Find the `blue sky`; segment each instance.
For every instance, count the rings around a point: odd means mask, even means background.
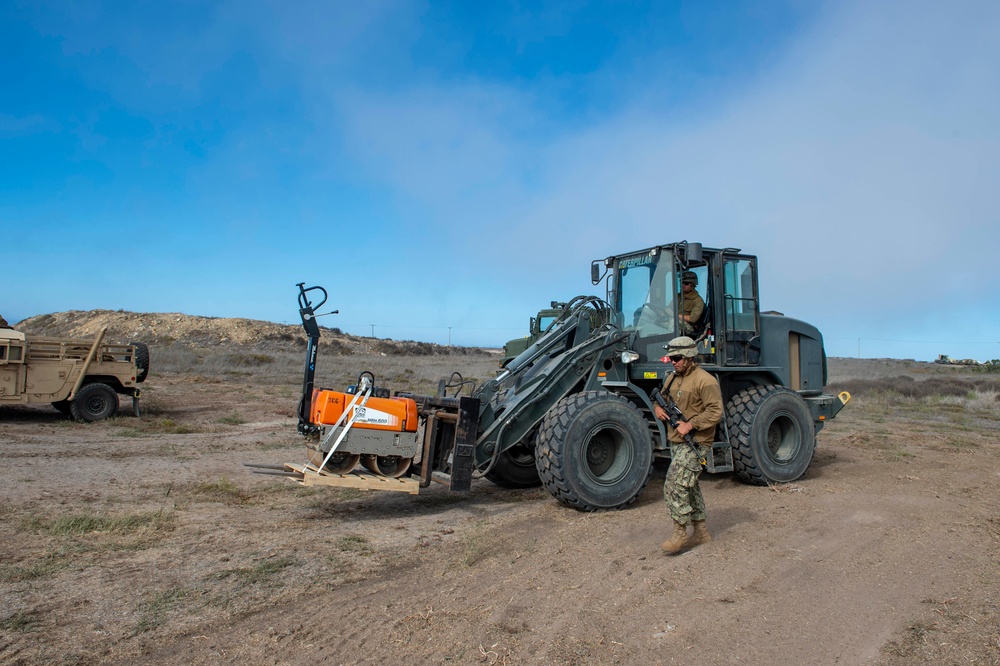
[[[713,247],[739,247],[760,257],[762,305],[818,325],[830,355],[930,359],[940,353],[983,360],[1000,357],[997,251],[1000,223],[1000,5],[994,2],[642,2],[482,3],[460,2],[8,2],[0,6],[0,217],[9,289],[0,310],[10,321],[48,312],[104,308],[297,322],[296,282],[327,286],[340,313],[323,322],[357,334],[392,338],[493,346],[523,333],[530,314],[551,301],[590,292],[589,263],[607,255],[684,239]]]

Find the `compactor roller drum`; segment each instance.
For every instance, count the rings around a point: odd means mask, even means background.
[[[322,468],[322,471],[333,474],[347,474],[354,470],[360,461],[361,457],[359,454],[351,454],[343,452],[335,452]],[[307,445],[307,451],[309,460],[315,467],[320,468],[327,454],[312,446]]]
[[[634,502],[648,482],[652,469],[652,451],[650,431],[642,414],[629,400],[608,391],[586,391],[562,399],[545,415],[539,434],[536,464],[543,485],[560,502],[584,511],[622,508]]]
[[[361,457],[361,464],[371,472],[378,475],[393,478],[397,478],[408,472],[411,466],[412,458],[405,458],[398,456],[387,456],[365,455]]]
[[[726,417],[732,445],[734,472],[741,480],[754,485],[793,481],[801,477],[810,465],[815,449],[816,439],[812,416],[809,409],[796,392],[778,385],[763,385],[745,389],[732,397],[727,406]]]

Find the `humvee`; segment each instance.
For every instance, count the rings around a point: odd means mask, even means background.
[[[142,341],[125,344],[107,344],[103,342],[106,329],[102,329],[95,339],[69,339],[29,335],[10,328],[0,328],[0,405],[48,402],[59,411],[81,422],[93,422],[116,415],[119,407],[119,394],[132,397],[132,414],[139,416],[140,384],[146,380],[149,370],[149,349]]]

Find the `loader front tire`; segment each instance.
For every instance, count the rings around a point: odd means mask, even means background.
[[[70,405],[70,411],[73,418],[80,422],[93,422],[105,419],[115,415],[118,409],[118,395],[110,386],[98,382],[94,382],[81,387]]]
[[[731,398],[725,412],[732,444],[734,472],[738,479],[753,485],[765,485],[794,481],[803,476],[811,463],[815,450],[816,436],[811,412],[800,396],[792,390],[776,385],[763,385],[745,389]]]
[[[550,409],[542,421],[536,454],[536,466],[543,485],[560,502],[582,511],[620,509],[634,502],[648,482],[652,469],[652,444],[650,432],[642,413],[627,399],[606,391],[589,391],[566,397]]]

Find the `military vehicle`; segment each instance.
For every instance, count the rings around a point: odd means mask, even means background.
[[[540,310],[536,316],[529,318],[529,335],[510,340],[503,346],[503,354],[499,364],[502,369],[512,360],[550,329],[555,322],[565,311],[566,302],[551,301],[550,308]]]
[[[0,405],[49,402],[59,411],[81,422],[92,422],[114,416],[119,408],[119,394],[131,397],[133,414],[139,415],[140,384],[146,380],[149,370],[149,349],[144,343],[114,344],[103,343],[106,328],[93,340],[34,336],[9,328],[0,328]]]
[[[817,432],[846,405],[851,396],[826,394],[827,362],[821,335],[817,328],[800,320],[759,310],[758,259],[735,248],[712,249],[684,241],[611,256],[591,263],[592,284],[605,284],[605,297],[580,296],[567,303],[563,315],[498,374],[462,396],[462,387],[450,396],[443,381],[434,397],[400,392],[392,396],[369,372],[360,374],[357,385],[343,392],[313,388],[318,336],[315,314],[328,295],[321,287],[299,287],[300,314],[309,340],[299,419],[312,466],[285,465],[283,472],[308,484],[397,489],[415,493],[437,481],[456,491],[469,491],[473,478],[482,477],[511,488],[543,485],[559,502],[584,511],[621,508],[633,503],[649,480],[654,459],[670,457],[665,425],[655,418],[651,396],[672,370],[663,347],[682,330],[677,316],[682,272],[695,271],[705,308],[690,335],[698,341],[698,362],[719,380],[727,409],[705,465],[709,473],[732,472],[743,481],[759,485],[795,481],[805,473],[813,459]],[[354,467],[361,461],[371,473],[366,482]],[[309,300],[312,290],[321,290],[324,299],[315,305]]]

